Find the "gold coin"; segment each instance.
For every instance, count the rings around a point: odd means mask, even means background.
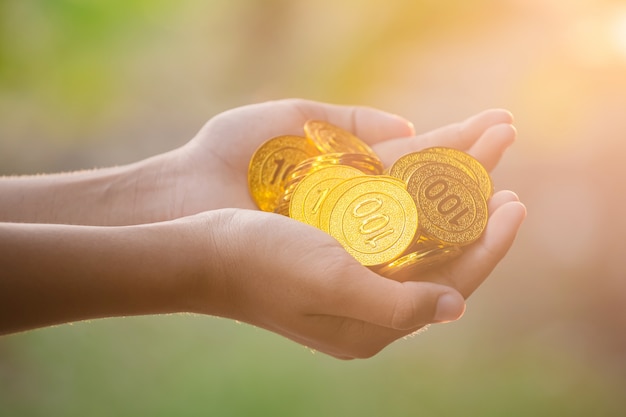
[[[445,154],[453,158],[458,160],[462,163],[473,173],[481,191],[487,200],[490,198],[494,191],[494,188],[492,180],[488,172],[480,162],[470,155],[462,151],[453,148],[441,147],[431,147],[423,150],[420,152],[431,152]]]
[[[299,182],[291,195],[289,203],[289,217],[307,224],[317,227],[319,227],[319,216],[321,206],[329,192],[334,186],[346,179],[364,175],[361,171],[353,167],[342,165],[335,165],[321,168],[308,175]]]
[[[303,177],[317,170],[328,166],[345,165],[356,168],[369,175],[377,175],[381,174],[383,170],[383,166],[381,161],[368,155],[362,154],[331,153],[329,154],[322,154],[305,160],[296,166],[290,175],[288,180],[288,184],[296,183]]]
[[[289,203],[288,201],[280,200],[279,202],[273,211],[274,213],[278,214],[289,217]]]
[[[418,225],[417,211],[413,200],[401,182],[384,176],[360,176],[345,180],[330,190],[320,209],[319,226],[337,239],[348,252],[363,265],[376,265],[389,262],[401,255],[414,240]]]
[[[327,154],[323,155],[323,158],[331,159],[331,163],[351,166],[360,170],[364,173],[370,175],[380,175],[383,171],[383,164],[378,158],[370,155],[358,153],[335,153],[331,154]]]
[[[420,220],[420,227],[424,234],[446,244],[466,245],[476,240],[482,233],[486,225],[488,214],[486,200],[473,180],[466,172],[451,165],[436,163],[431,163],[417,168],[410,177],[407,186],[408,191],[414,199]]]
[[[378,157],[372,149],[364,142],[353,134],[330,123],[324,121],[314,120],[310,120],[305,123],[304,128],[305,135],[314,142],[322,153],[356,153],[365,154],[378,159]]]
[[[368,155],[360,154],[351,154],[333,153],[319,155],[305,160],[298,164],[291,172],[286,182],[283,193],[274,212],[284,214],[288,209],[289,201],[295,188],[302,179],[320,169],[326,167],[343,165],[355,168],[368,175],[380,175],[384,169],[381,161]]]
[[[248,185],[251,196],[259,208],[264,211],[274,211],[278,203],[279,197],[283,194],[286,180],[291,172],[301,161],[320,154],[318,148],[308,138],[286,135],[272,138],[261,145],[254,153],[249,164],[248,173]]]
[[[389,175],[403,180],[408,183],[411,176],[418,168],[426,164],[435,163],[451,165],[465,172],[472,180],[476,181],[475,174],[466,166],[458,160],[447,154],[438,152],[428,152],[420,151],[404,155],[394,162],[389,170]]]
[[[458,246],[434,244],[417,249],[375,270],[378,274],[399,281],[406,281],[418,278],[415,274],[445,263],[458,256],[462,253],[462,249]]]

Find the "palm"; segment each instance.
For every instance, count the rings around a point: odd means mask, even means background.
[[[250,158],[259,145],[271,137],[287,134],[302,135],[304,122],[309,119],[325,120],[351,132],[372,146],[386,166],[404,154],[432,146],[448,146],[467,151],[474,156],[489,170],[495,166],[504,150],[513,142],[515,134],[509,113],[499,110],[486,111],[459,124],[453,124],[416,137],[407,121],[371,109],[334,106],[299,100],[286,100],[240,108],[220,115],[208,122],[182,151],[187,183],[181,184],[186,214],[218,209],[252,209],[248,210],[227,210],[230,217],[229,234],[234,237],[227,246],[238,245],[237,236],[246,235],[239,252],[245,253],[249,262],[238,265],[234,273],[242,274],[240,291],[246,300],[255,300],[254,305],[243,314],[235,312],[226,315],[273,330],[301,343],[340,357],[369,355],[396,339],[429,322],[432,318],[434,304],[444,288],[453,287],[467,298],[483,281],[511,246],[523,215],[519,204],[506,204],[516,201],[516,195],[506,191],[494,194],[490,206],[490,220],[484,236],[453,263],[419,278],[448,286],[419,282],[399,283],[381,279],[360,265],[330,236],[287,218],[258,211],[248,191],[247,172]],[[240,281],[234,277],[228,277],[232,284]],[[249,247],[251,241],[259,243]]]
[[[208,122],[188,145],[188,154],[197,170],[196,175],[197,183],[194,189],[202,191],[186,197],[193,199],[193,205],[200,211],[221,208],[238,208],[255,209],[256,207],[248,191],[247,174],[249,162],[255,150],[266,140],[275,136],[287,134],[302,135],[302,127],[308,116],[298,110],[297,101],[283,101],[279,102],[240,108],[221,114]]]

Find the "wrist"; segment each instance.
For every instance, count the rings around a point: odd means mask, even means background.
[[[212,164],[206,161],[200,162],[195,157],[203,151],[188,144],[179,148],[138,162],[125,167],[122,175],[133,185],[127,188],[132,190],[132,206],[129,224],[138,224],[172,220],[189,216],[223,207],[219,202],[221,190],[211,189],[211,179],[216,174],[211,172]]]
[[[204,273],[204,236],[189,220],[123,227],[106,227],[42,224],[0,223],[0,264],[7,277],[0,283],[0,334],[67,322],[108,317],[154,314],[163,314],[190,311],[196,297],[194,285]]]
[[[254,315],[249,312],[255,298],[260,296],[259,291],[265,291],[263,283],[258,281],[258,276],[264,273],[258,268],[265,268],[265,264],[256,262],[259,258],[257,252],[258,236],[262,233],[270,233],[270,226],[255,218],[255,212],[247,210],[233,209],[218,209],[177,220],[181,222],[186,222],[191,231],[188,245],[193,247],[198,266],[185,283],[186,305],[188,312],[210,315],[244,321],[251,321]]]
[[[232,308],[234,286],[232,270],[236,257],[237,236],[231,236],[232,228],[232,217],[236,209],[223,209],[204,212],[196,215],[178,219],[170,223],[178,224],[185,229],[186,238],[184,243],[187,253],[185,262],[193,265],[182,283],[181,311],[227,317],[231,315],[227,312]]]
[[[3,197],[0,201],[0,221],[11,222],[115,226],[150,223],[172,219],[184,215],[184,201],[181,194],[180,184],[184,184],[186,173],[182,155],[175,150],[131,164],[113,167],[63,173],[40,175],[29,175],[14,177],[0,177],[0,193]]]
[[[154,156],[120,168],[118,172],[119,188],[110,192],[108,197],[102,202],[110,204],[112,213],[118,213],[120,224],[144,224],[171,220],[185,216],[184,208],[183,191],[180,185],[185,183],[185,177],[186,173],[180,152],[175,150]]]
[[[141,248],[137,253],[138,259],[134,261],[138,266],[144,265],[137,276],[146,278],[136,293],[136,297],[145,296],[147,303],[140,314],[197,312],[197,307],[204,298],[203,290],[213,273],[211,266],[215,262],[208,246],[209,241],[202,219],[191,216],[174,220],[130,227],[122,229],[136,230],[137,247]]]

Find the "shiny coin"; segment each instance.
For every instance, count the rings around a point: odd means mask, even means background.
[[[441,147],[432,147],[423,150],[420,152],[428,152],[444,154],[458,160],[462,163],[472,172],[475,179],[478,184],[481,191],[487,200],[490,198],[494,191],[494,188],[492,180],[489,174],[480,162],[470,155],[462,151],[453,148]]]
[[[445,153],[437,152],[428,152],[420,151],[404,155],[394,162],[389,169],[389,175],[403,180],[408,183],[411,176],[419,167],[432,163],[451,165],[465,172],[472,180],[476,181],[476,178],[474,174],[470,169],[457,159]]]
[[[286,182],[284,191],[278,202],[277,207],[274,212],[281,214],[288,212],[288,207],[291,196],[295,188],[302,179],[316,171],[323,168],[333,166],[349,166],[355,168],[368,175],[380,175],[384,169],[381,161],[368,155],[362,154],[351,154],[333,153],[331,154],[325,154],[306,159],[297,165],[290,174]]]
[[[383,266],[375,269],[377,273],[388,278],[400,281],[406,281],[418,278],[415,274],[435,267],[449,261],[458,256],[462,253],[462,249],[458,246],[450,246],[434,244],[420,248],[405,255]]]
[[[279,200],[279,202],[273,211],[274,213],[283,215],[284,216],[289,216],[289,201],[283,200]]]
[[[287,182],[288,186],[299,181],[303,177],[319,169],[330,166],[344,165],[353,167],[359,169],[362,173],[370,175],[380,175],[383,171],[383,167],[381,161],[368,155],[362,154],[329,153],[320,155],[304,160],[294,168]]]
[[[353,167],[342,165],[335,165],[321,168],[309,174],[300,181],[295,188],[290,198],[289,205],[289,217],[313,226],[319,227],[319,217],[321,205],[332,188],[339,183],[347,179],[364,175],[361,171]]]
[[[249,190],[253,199],[259,208],[264,211],[274,211],[278,203],[279,197],[283,194],[286,180],[291,171],[302,161],[320,154],[316,146],[307,138],[287,135],[273,138],[262,144],[253,155],[250,162],[248,172],[248,182]]]
[[[356,153],[365,154],[378,159],[378,157],[370,147],[364,142],[353,134],[330,123],[317,120],[310,120],[305,123],[304,128],[305,135],[314,142],[322,153]]]
[[[389,262],[401,255],[414,240],[418,225],[417,212],[414,201],[401,182],[385,176],[359,176],[344,181],[331,189],[321,207],[319,221],[320,229],[324,230],[337,239],[348,252],[363,265],[376,265]]]
[[[473,242],[481,235],[486,225],[488,216],[486,200],[478,188],[477,184],[466,172],[451,165],[436,163],[431,163],[417,168],[410,177],[406,188],[413,198],[417,207],[421,230],[428,236],[445,244],[465,245]]]

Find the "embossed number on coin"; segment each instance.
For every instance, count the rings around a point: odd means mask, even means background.
[[[353,167],[340,165],[321,168],[304,177],[295,188],[290,199],[289,208],[289,216],[295,219],[319,228],[319,216],[321,206],[329,192],[334,186],[347,179],[364,175],[361,171]]]
[[[420,218],[420,225],[424,233],[444,243],[463,245],[473,242],[480,236],[486,225],[488,215],[486,201],[475,182],[466,173],[459,169],[449,165],[433,163],[420,167],[412,174],[406,189],[414,198]]]
[[[352,256],[364,265],[376,265],[389,262],[402,254],[414,239],[418,225],[417,210],[410,195],[399,181],[382,176],[375,177],[358,177],[346,180],[333,189],[323,206],[320,215],[320,224],[323,216],[328,223],[328,232],[340,242]]]
[[[262,211],[273,211],[276,207],[279,198],[284,191],[286,179],[295,166],[305,159],[318,155],[319,152],[314,144],[306,138],[297,136],[278,136],[267,141],[258,148],[251,159],[248,171],[248,182],[249,190],[255,202]]]

